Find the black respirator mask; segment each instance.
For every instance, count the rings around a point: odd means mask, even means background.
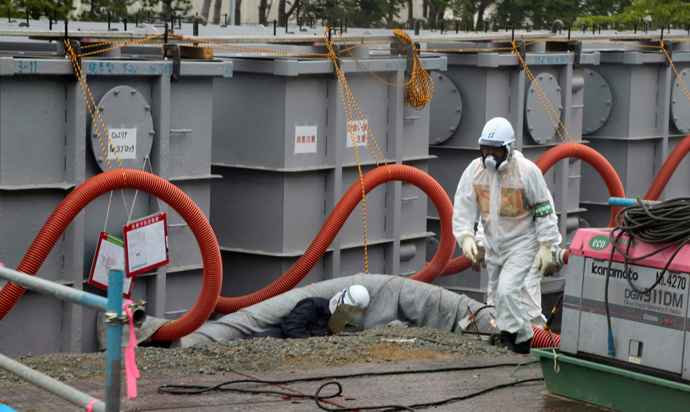
[[[508,164],[508,159],[510,156],[511,151],[509,146],[505,146],[506,150],[505,154],[499,158],[492,154],[485,155],[482,153],[481,157],[482,161],[482,165],[491,172],[499,172],[504,171]]]

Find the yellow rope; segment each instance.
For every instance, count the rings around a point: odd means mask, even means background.
[[[110,44],[123,44],[123,42],[117,41],[111,41],[107,42],[104,42],[92,44],[81,46],[81,50],[86,49],[97,47],[101,47]],[[153,39],[158,37],[164,35],[164,33],[160,33],[147,38],[132,42],[126,42],[124,43],[125,45],[130,44],[140,44],[145,41]],[[153,44],[162,44],[160,43],[150,43]]]
[[[435,48],[425,49],[425,51],[430,52],[438,52],[457,51],[461,51],[459,52],[466,51],[508,51],[512,50],[512,47],[496,47],[494,48]]]
[[[545,42],[568,42],[568,40],[566,39],[539,39],[534,41],[525,43],[525,46],[529,46],[535,44]]]
[[[92,105],[97,114],[108,142],[108,144],[115,156],[117,162],[122,173],[125,182],[126,184],[127,179],[122,166],[118,155],[111,141],[105,125],[100,115],[100,113],[86,82],[86,80],[77,62],[77,57],[68,40],[63,40],[66,46],[67,51],[74,68],[76,77],[78,77],[81,89],[91,118],[97,133],[109,170],[112,170],[112,168],[98,127],[92,109]],[[87,99],[87,91],[89,97]],[[89,102],[89,98],[91,99],[91,103]]]
[[[199,38],[174,34],[169,33],[169,36],[201,43],[211,44],[219,46],[227,50],[231,50],[248,52],[289,55],[303,56],[316,57],[328,57],[328,54],[318,53],[304,53],[287,51],[273,50],[262,49],[240,46],[234,46],[223,43],[216,42]],[[213,47],[214,49],[219,47]]]
[[[689,104],[690,102],[690,94],[687,89],[678,72],[672,60],[670,55],[668,53],[663,44],[663,41],[660,40],[660,47],[661,49],[665,54],[670,64],[674,71],[679,82],[688,101]]]
[[[424,69],[418,54],[418,50],[414,45],[409,35],[401,29],[394,29],[394,35],[400,44],[412,45],[414,52],[414,64],[406,91],[406,102],[408,106],[414,109],[419,110],[423,109],[432,99],[434,87],[432,78]]]
[[[93,52],[83,53],[76,56],[77,58],[101,53],[121,48],[131,45],[136,44],[161,44],[159,43],[148,43],[147,41],[163,35],[165,33],[161,33],[148,38],[142,39],[137,41],[124,43],[118,46],[96,51]],[[101,43],[97,45],[88,45],[83,47],[84,49],[92,47],[96,47],[102,45],[111,44],[115,44],[118,42],[109,42],[105,43]]]
[[[368,254],[366,220],[366,190],[357,145],[351,128],[356,121],[360,129],[364,132],[367,144],[377,166],[379,166],[378,160],[371,143],[373,142],[387,168],[388,166],[382,152],[365,120],[359,107],[348,85],[343,71],[341,67],[342,60],[336,54],[334,48],[334,41],[328,37],[328,33],[335,28],[325,28],[324,33],[328,50],[328,57],[334,62],[334,69],[338,78],[338,85],[345,112],[348,131],[353,147],[356,158],[361,189],[363,216],[363,233],[364,245],[365,273],[368,273]],[[340,35],[344,45],[344,40],[341,33]]]
[[[573,140],[564,124],[562,122],[556,110],[552,106],[548,99],[531,72],[531,71],[522,57],[516,45],[515,41],[511,41],[514,51],[518,57],[535,90],[547,113],[558,135],[563,143],[565,142],[558,126],[552,116],[552,111],[559,123],[566,133],[570,141],[574,146],[577,154],[577,146]]]

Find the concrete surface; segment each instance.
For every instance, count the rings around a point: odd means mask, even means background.
[[[187,376],[141,377],[138,381],[139,397],[126,400],[126,388],[123,383],[121,410],[126,411],[271,411],[321,411],[313,399],[275,395],[214,391],[193,395],[174,395],[157,392],[161,384],[216,385],[222,382],[241,379],[278,381],[310,377],[344,375],[391,371],[412,371],[485,365],[504,363],[526,363],[536,360],[530,355],[515,355],[498,358],[470,358],[458,361],[429,361],[374,364],[356,364],[327,369],[300,371],[230,372]],[[511,366],[487,369],[441,372],[410,373],[397,375],[338,378],[343,391],[339,397],[323,402],[327,408],[338,410],[385,405],[409,405],[435,402],[476,392],[493,386],[527,378],[540,378],[542,374],[539,364],[522,365],[516,370]],[[455,411],[565,412],[602,411],[606,409],[549,394],[543,382],[531,382],[524,384],[495,390],[470,399],[448,403],[434,408],[414,408],[414,410]],[[0,398],[18,412],[49,411],[54,412],[83,410],[51,394],[25,383],[0,387]],[[249,389],[265,389],[297,394],[313,395],[325,381],[320,381],[270,385],[253,383],[233,386]],[[71,381],[72,386],[101,399],[105,398],[105,380]],[[336,392],[335,384],[324,388],[322,395]]]

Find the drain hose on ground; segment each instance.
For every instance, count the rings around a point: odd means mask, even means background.
[[[184,220],[189,226],[197,240],[202,254],[204,271],[203,283],[199,299],[190,311],[181,318],[160,328],[152,337],[156,340],[174,340],[191,333],[204,323],[213,311],[221,289],[223,269],[219,247],[214,233],[206,218],[193,201],[178,188],[160,177],[141,171],[127,169],[110,171],[94,176],[73,190],[58,206],[44,225],[17,268],[19,272],[35,275],[62,234],[78,213],[97,197],[110,191],[126,188],[140,190],[157,197],[172,207]],[[0,291],[0,321],[9,312],[23,294],[24,288],[11,284],[6,284]]]

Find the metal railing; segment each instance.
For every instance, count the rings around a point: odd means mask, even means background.
[[[122,313],[123,270],[109,270],[108,297],[106,298],[87,292],[78,290],[43,279],[0,266],[0,279],[31,290],[106,312],[107,330],[106,363],[106,399],[105,403],[1,354],[0,355],[0,367],[21,378],[78,406],[86,408],[90,405],[95,412],[115,412],[120,411],[122,340],[122,322],[129,320]],[[133,317],[139,324],[145,317],[145,308],[141,304],[133,308]]]

